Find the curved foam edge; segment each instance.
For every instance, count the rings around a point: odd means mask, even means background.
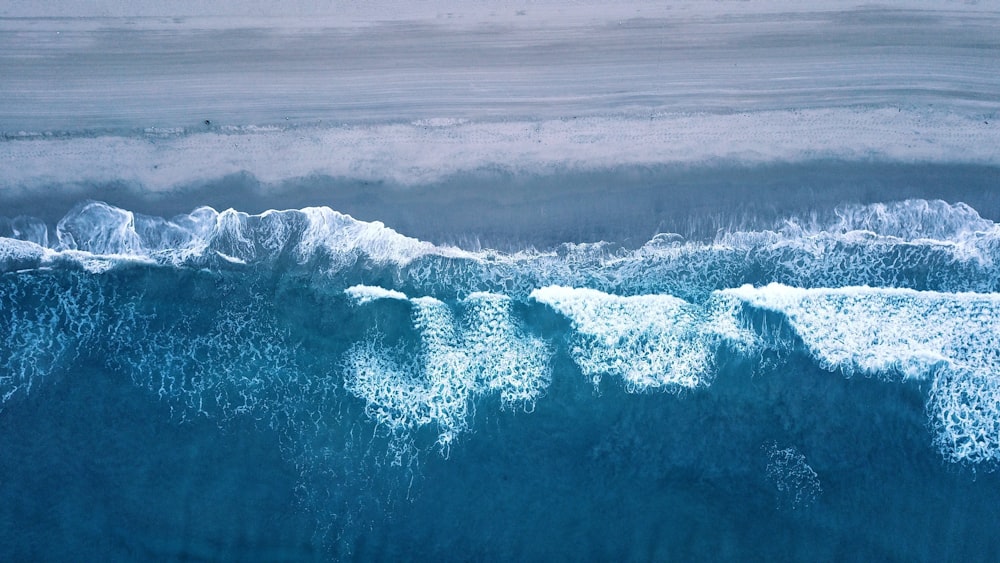
[[[491,392],[499,393],[503,405],[531,407],[551,383],[551,370],[549,363],[552,351],[549,345],[540,338],[526,333],[514,320],[511,298],[500,295],[480,292],[471,294],[464,301],[465,306],[464,325],[473,328],[465,333],[464,340],[471,357],[477,359],[471,364],[477,375],[477,380]]]
[[[0,238],[0,271],[9,270],[18,270],[32,268],[36,268],[40,266],[49,250],[38,244],[33,242],[19,240],[11,238]]]
[[[773,284],[763,287],[745,286],[720,292],[741,300],[749,306],[782,314],[820,366],[845,373],[931,381],[931,389],[927,407],[935,433],[934,444],[945,458],[954,462],[1000,462],[1000,357],[1000,294],[948,293],[889,288],[850,287],[831,289],[804,289]]]
[[[138,214],[100,202],[87,202],[77,207],[56,224],[54,244],[49,249],[34,242],[0,237],[0,268],[13,269],[8,264],[55,263],[62,259],[77,263],[93,271],[103,271],[119,263],[140,262],[172,266],[219,267],[234,267],[273,262],[288,253],[300,265],[317,258],[328,262],[328,269],[335,271],[350,266],[361,258],[376,264],[405,265],[427,254],[456,258],[472,255],[451,247],[441,246],[404,236],[378,222],[365,222],[324,207],[279,211],[273,209],[255,216],[230,209],[220,212],[208,207],[201,207],[192,212],[169,219]]]
[[[949,203],[944,201],[911,199],[902,201],[866,204],[848,204],[840,206],[825,214],[814,214],[808,217],[790,218],[781,227],[781,231],[785,236],[799,237],[814,236],[822,233],[843,234],[854,232],[870,234],[881,237],[890,237],[908,241],[961,241],[977,233],[996,231],[997,224],[981,217],[975,209],[963,203]]]
[[[927,379],[941,363],[976,370],[990,370],[1000,366],[991,355],[1000,347],[1000,337],[990,336],[1000,333],[1000,294],[950,293],[894,288],[858,287],[807,289],[771,284],[757,289],[748,285],[720,292],[739,299],[748,305],[782,314],[810,352],[825,369],[842,371],[849,375],[856,372],[874,375],[899,374],[908,379]]]
[[[672,294],[695,302],[708,298],[712,291],[754,279],[805,287],[834,287],[846,285],[908,286],[949,291],[1000,291],[993,268],[1000,260],[1000,228],[965,205],[939,201],[910,200],[893,203],[836,207],[822,216],[791,217],[767,231],[725,230],[713,241],[686,241],[677,235],[659,234],[637,250],[627,250],[609,243],[565,244],[552,251],[468,251],[404,236],[378,222],[359,221],[325,207],[265,212],[258,215],[203,207],[171,219],[146,216],[97,202],[81,204],[58,223],[51,247],[30,246],[35,242],[0,237],[0,270],[7,271],[69,264],[95,273],[130,263],[232,270],[304,268],[314,272],[337,273],[359,265],[400,270],[394,273],[415,294],[460,295],[477,291],[502,292],[523,300],[536,288],[551,285],[590,287],[614,294]],[[20,219],[20,233],[43,239],[30,220]]]
[[[551,382],[550,349],[542,340],[525,333],[513,319],[510,297],[478,292],[459,302],[463,315],[457,316],[447,304],[432,297],[409,298],[399,292],[368,286],[354,286],[346,292],[358,306],[380,299],[405,299],[411,304],[411,322],[419,337],[419,350],[406,360],[396,359],[401,355],[383,345],[375,334],[351,347],[345,358],[345,389],[366,402],[367,415],[395,436],[406,440],[416,428],[433,424],[439,432],[438,443],[444,451],[462,433],[469,429],[472,401],[477,397],[489,394],[499,394],[502,405],[530,408]]]
[[[748,345],[753,338],[737,325],[732,307],[723,307],[725,300],[718,300],[705,306],[698,306],[669,295],[643,295],[623,297],[591,289],[549,286],[532,291],[530,297],[568,318],[573,328],[571,355],[583,373],[597,385],[605,374],[621,378],[629,390],[636,391],[661,388],[671,390],[709,386],[714,376],[715,354],[722,341],[729,340]]]

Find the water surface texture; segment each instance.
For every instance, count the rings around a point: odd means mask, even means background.
[[[1000,115],[1000,12],[978,4],[913,2],[861,7],[780,2],[483,4],[470,7],[443,1],[418,8],[401,4],[329,7],[295,2],[281,15],[224,2],[211,10],[183,2],[171,9],[106,2],[58,13],[17,2],[0,11],[0,287],[0,560],[326,561],[331,560],[761,560],[992,560],[1000,547]]]

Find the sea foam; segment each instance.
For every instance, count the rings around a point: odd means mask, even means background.
[[[549,360],[552,351],[544,341],[526,333],[514,319],[509,297],[477,292],[458,304],[465,313],[458,317],[446,303],[432,297],[406,298],[411,308],[411,322],[419,340],[417,352],[404,355],[385,347],[376,333],[349,349],[345,362],[345,389],[366,402],[366,412],[376,422],[405,443],[416,429],[430,425],[438,430],[438,443],[445,451],[458,436],[469,428],[471,403],[478,395],[499,394],[503,405],[530,408],[548,386],[551,379]],[[399,300],[403,294],[375,287],[355,285],[346,292],[359,305],[383,299]]]
[[[658,388],[676,390],[710,385],[715,373],[715,353],[722,340],[728,337],[744,342],[749,339],[732,323],[718,322],[711,310],[668,295],[642,295],[625,297],[607,294],[593,289],[550,286],[533,291],[530,297],[568,318],[574,331],[570,348],[570,353],[582,372],[598,385],[605,374],[621,378],[628,389],[638,391]]]
[[[448,246],[440,246],[401,235],[377,222],[362,222],[327,208],[305,208],[301,210],[269,210],[256,216],[230,209],[219,212],[209,207],[201,207],[190,213],[167,219],[139,214],[100,202],[87,202],[76,207],[56,225],[54,251],[61,253],[83,252],[89,255],[87,259],[130,261],[140,260],[170,266],[219,267],[253,264],[276,266],[281,259],[292,260],[292,264],[322,263],[326,269],[337,271],[363,260],[379,265],[389,264],[404,265],[425,254],[460,257],[468,254]]]
[[[740,299],[750,307],[776,312],[782,316],[820,366],[843,373],[931,381],[928,411],[936,435],[933,441],[943,456],[955,462],[1000,462],[1000,322],[1000,294],[922,292],[906,289],[861,287],[805,289],[772,284],[761,288],[747,286],[722,292]]]
[[[951,292],[970,291],[985,293],[1000,291],[994,265],[1000,260],[1000,228],[965,205],[937,201],[909,200],[887,204],[842,206],[823,214],[789,217],[764,230],[725,229],[713,240],[686,240],[678,235],[660,234],[638,249],[626,249],[611,243],[564,244],[554,249],[508,253],[491,250],[466,250],[407,237],[378,222],[365,222],[323,207],[249,214],[205,207],[168,219],[141,215],[95,201],[80,205],[60,221],[49,246],[13,238],[0,238],[0,270],[9,271],[72,262],[94,272],[124,264],[143,263],[163,266],[284,272],[296,270],[310,274],[343,275],[341,290],[360,281],[347,275],[352,268],[375,269],[405,293],[455,299],[477,292],[503,293],[524,301],[535,288],[553,285],[590,288],[617,295],[670,294],[695,303],[706,300],[715,290],[774,282],[801,287],[831,287],[865,285]],[[47,239],[33,227],[29,239]]]
[[[204,207],[170,219],[146,216],[97,202],[83,203],[59,222],[51,238],[29,217],[6,221],[0,242],[4,328],[14,337],[5,356],[4,396],[21,396],[93,338],[95,322],[130,304],[98,305],[87,300],[132,274],[110,271],[126,265],[158,265],[148,275],[157,276],[193,270],[257,280],[263,272],[272,283],[304,288],[313,295],[344,295],[359,307],[384,307],[387,298],[408,308],[414,344],[402,351],[384,344],[376,332],[353,346],[341,361],[346,387],[365,404],[371,418],[394,433],[407,434],[424,427],[436,429],[443,446],[467,430],[476,397],[495,395],[503,405],[530,408],[549,385],[552,344],[532,334],[522,314],[533,302],[543,304],[570,321],[569,354],[585,376],[596,382],[606,375],[620,379],[629,390],[699,388],[712,384],[720,346],[742,353],[789,344],[773,341],[781,335],[743,321],[752,310],[779,316],[820,366],[845,373],[930,382],[928,409],[940,449],[950,460],[975,462],[1000,460],[999,402],[994,399],[998,321],[996,264],[1000,254],[1000,228],[968,206],[937,201],[912,200],[883,204],[842,206],[827,212],[789,218],[765,230],[728,229],[709,242],[662,233],[635,250],[608,243],[565,244],[555,249],[507,253],[490,250],[463,250],[407,237],[377,222],[363,222],[326,208],[266,212],[258,215]],[[119,356],[149,368],[125,370],[141,385],[202,413],[205,396],[219,402],[219,412],[256,412],[260,394],[301,369],[281,374],[254,360],[228,355],[240,338],[273,345],[274,358],[286,357],[287,343],[236,330],[237,339],[192,340],[195,336],[153,331]],[[274,375],[248,387],[215,381],[229,390],[224,397],[214,392],[209,374],[189,379],[217,361],[213,374],[245,370]],[[49,271],[81,284],[80,291],[37,285]]]
[[[73,273],[67,277],[43,273],[13,277],[0,277],[0,326],[4,335],[0,342],[0,412],[10,400],[27,396],[54,373],[69,366],[94,339],[99,339],[107,317],[104,292],[98,283],[86,276]]]

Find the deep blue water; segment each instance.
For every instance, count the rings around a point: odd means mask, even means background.
[[[492,251],[435,244],[324,207],[252,215],[204,208],[166,219],[94,202],[81,202],[55,224],[23,217],[0,223],[0,409],[0,559],[9,560],[737,560],[990,560],[1000,549],[995,524],[1000,513],[1000,383],[996,378],[1000,349],[1000,229],[989,213],[953,200],[860,198],[845,192],[806,211],[782,212],[779,204],[748,218],[745,208],[726,223],[713,213],[714,232],[662,233],[645,242],[567,240],[536,249]]]

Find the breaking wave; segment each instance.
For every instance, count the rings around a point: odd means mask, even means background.
[[[952,293],[916,291],[907,289],[856,287],[829,289],[804,289],[773,284],[760,288],[747,286],[723,292],[740,299],[750,307],[779,313],[818,364],[827,370],[891,379],[931,380],[928,410],[938,449],[950,461],[975,463],[1000,461],[1000,298],[1000,294]]]
[[[418,340],[414,351],[388,350],[377,333],[370,334],[347,352],[345,364],[345,388],[365,402],[368,415],[396,436],[408,437],[415,428],[432,424],[438,429],[438,444],[445,449],[468,428],[473,399],[477,396],[494,393],[499,395],[503,405],[530,408],[549,385],[551,379],[550,346],[537,337],[526,334],[513,317],[510,298],[486,293],[473,294],[459,303],[464,312],[459,320],[448,305],[432,297],[408,298],[401,293],[374,287],[354,286],[346,292],[360,306],[383,298],[408,302],[411,309],[410,318]]]
[[[624,297],[606,294],[593,289],[551,286],[533,291],[531,298],[552,308],[569,319],[574,332],[569,351],[582,373],[598,385],[605,374],[620,377],[631,390],[696,388],[710,385],[715,373],[715,355],[728,336],[737,345],[749,345],[754,337],[737,327],[731,310],[695,305],[669,295],[647,295]],[[719,330],[728,325],[729,330]]]
[[[0,220],[0,328],[8,337],[0,342],[0,411],[33,399],[43,387],[70,375],[79,362],[88,362],[168,405],[179,421],[200,417],[226,425],[239,418],[276,433],[285,456],[301,471],[303,497],[333,514],[355,514],[337,503],[337,485],[362,490],[380,464],[357,461],[382,448],[386,467],[410,467],[425,449],[449,453],[476,429],[477,413],[493,410],[523,418],[549,398],[563,375],[594,385],[595,397],[610,384],[631,393],[709,394],[725,365],[738,362],[741,377],[767,372],[792,354],[847,377],[860,375],[925,390],[930,444],[948,461],[987,469],[1000,466],[1000,280],[1000,228],[964,204],[911,200],[887,204],[846,206],[808,216],[788,218],[766,230],[729,229],[710,240],[689,240],[667,232],[632,250],[611,243],[575,244],[510,253],[437,245],[402,235],[378,222],[363,222],[324,207],[248,214],[204,208],[170,219],[142,215],[97,202],[82,203],[53,227],[27,217]],[[821,493],[817,475],[797,450],[772,446],[767,473],[782,503],[797,509],[814,503]],[[562,357],[573,371],[555,369]]]
[[[520,252],[470,251],[409,238],[377,222],[362,222],[327,208],[273,211],[254,216],[232,210],[219,212],[207,207],[170,219],[145,216],[93,201],[79,206],[57,224],[51,237],[42,223],[25,217],[0,221],[0,272],[69,264],[95,272],[135,262],[177,267],[238,270],[245,269],[324,276],[342,290],[358,283],[360,272],[375,270],[379,285],[391,286],[408,294],[457,299],[478,291],[502,294],[524,301],[535,289],[553,285],[590,288],[617,295],[668,294],[690,301],[703,301],[714,291],[748,284],[763,285],[774,282],[797,287],[836,287],[862,285],[948,292],[969,291],[988,293],[1000,290],[995,270],[1000,253],[1000,231],[995,223],[982,218],[968,206],[937,201],[911,200],[887,204],[844,206],[825,214],[788,218],[768,230],[722,232],[713,240],[687,240],[672,234],[659,235],[634,251],[611,243],[565,244],[550,250],[528,249]]]

